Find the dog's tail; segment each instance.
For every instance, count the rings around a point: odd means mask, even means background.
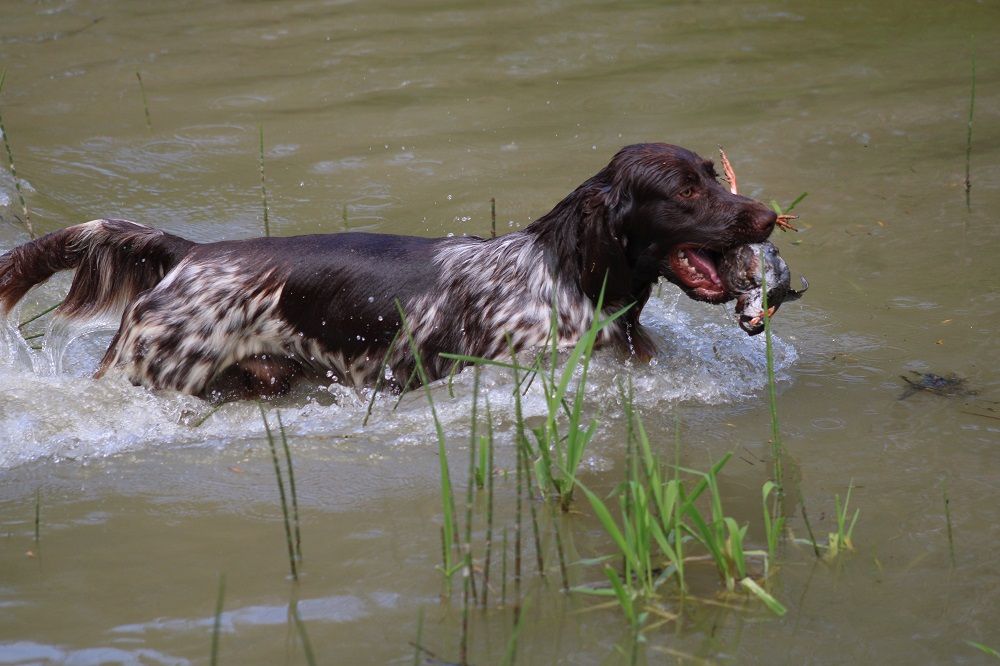
[[[126,220],[99,219],[53,232],[15,248],[0,256],[0,317],[5,317],[30,288],[45,281],[57,271],[77,268],[70,290],[57,312],[63,316],[83,318],[120,310],[138,294],[156,285],[172,267],[176,265],[195,243],[167,233]]]

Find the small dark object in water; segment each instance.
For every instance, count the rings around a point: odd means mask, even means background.
[[[966,380],[953,373],[943,376],[932,373],[922,373],[915,371],[910,371],[915,378],[911,378],[904,375],[899,376],[907,385],[899,399],[903,400],[920,391],[924,391],[944,396],[957,397],[975,395],[977,392],[968,388]]]
[[[804,277],[800,277],[803,287],[798,291],[791,289],[791,275],[786,263],[780,256],[776,247],[770,241],[738,246],[725,254],[720,263],[720,277],[728,290],[738,295],[735,307],[740,327],[751,336],[761,333],[764,329],[764,318],[761,257],[765,260],[766,273],[768,316],[772,316],[783,302],[797,300],[808,289],[808,283]]]

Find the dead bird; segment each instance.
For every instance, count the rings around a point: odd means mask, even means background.
[[[764,292],[762,285],[766,280],[767,290],[767,316],[773,315],[782,303],[799,299],[808,288],[808,281],[801,275],[802,289],[797,291],[791,288],[791,274],[785,261],[780,257],[777,247],[768,241],[760,243],[740,245],[725,253],[719,265],[719,275],[726,288],[732,293],[738,294],[735,308],[740,327],[751,336],[761,333],[764,329]],[[766,269],[762,277],[761,258]]]

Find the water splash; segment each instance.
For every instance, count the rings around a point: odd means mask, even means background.
[[[134,387],[121,377],[112,375],[97,381],[90,378],[111,338],[114,322],[100,321],[79,325],[53,319],[47,328],[42,351],[32,351],[9,321],[0,326],[0,385],[4,386],[0,408],[0,468],[9,468],[38,459],[79,460],[159,447],[226,447],[264,436],[254,403],[231,403],[216,411],[197,398]],[[591,365],[587,397],[596,412],[606,413],[619,403],[619,380],[631,375],[638,407],[665,409],[682,400],[712,405],[740,401],[759,394],[766,384],[763,341],[743,335],[719,308],[708,308],[675,297],[650,300],[643,313],[643,322],[661,349],[650,365],[630,363],[607,351],[596,354]],[[335,385],[303,388],[279,404],[290,435],[323,448],[333,440],[356,439],[391,447],[423,446],[435,436],[423,393],[378,397],[368,427],[362,427],[370,393]],[[439,413],[448,434],[460,437],[466,432],[471,404],[471,372],[455,376],[450,392],[446,380],[433,386]],[[483,370],[481,388],[501,420],[513,413],[510,373],[495,368]],[[782,380],[797,357],[794,347],[780,339],[775,341],[776,368]],[[546,413],[539,382],[535,382],[523,398],[523,411],[528,418]]]

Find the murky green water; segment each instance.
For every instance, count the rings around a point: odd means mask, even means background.
[[[709,155],[725,144],[747,193],[786,203],[805,190],[799,234],[775,237],[791,267],[810,278],[810,293],[778,315],[779,408],[791,476],[819,533],[834,529],[834,496],[855,482],[856,551],[833,566],[816,562],[809,548],[786,544],[772,588],[790,612],[779,620],[755,603],[724,597],[709,574],[693,579],[698,602],[685,607],[680,620],[648,631],[642,660],[756,663],[985,663],[969,640],[1000,648],[1000,371],[1000,264],[1000,131],[1000,7],[976,2],[513,3],[413,2],[11,2],[0,5],[0,67],[8,71],[0,107],[36,227],[42,232],[101,216],[124,216],[201,241],[262,233],[258,128],[263,126],[270,222],[280,235],[351,228],[428,235],[488,232],[490,197],[496,197],[500,229],[524,226],[598,169],[625,143],[662,139]],[[230,404],[194,428],[207,407],[193,399],[151,395],[120,382],[89,380],[108,331],[48,332],[65,353],[36,352],[32,370],[6,350],[0,380],[0,663],[205,663],[208,658],[218,575],[227,576],[220,663],[304,663],[288,605],[295,597],[319,663],[410,663],[421,611],[424,645],[446,661],[457,661],[461,599],[440,603],[438,465],[433,430],[422,395],[379,401],[366,428],[363,400],[349,393],[299,395],[282,409],[294,449],[302,518],[304,576],[290,584],[274,474],[254,406]],[[745,338],[724,309],[679,300],[668,284],[646,315],[666,351],[652,368],[632,368],[640,411],[661,452],[672,460],[675,416],[682,422],[683,463],[702,467],[733,450],[723,478],[726,504],[762,546],[758,491],[770,472],[762,340]],[[581,597],[561,595],[547,531],[548,583],[529,578],[518,663],[627,663],[628,632],[620,614]],[[616,384],[626,369],[601,357],[590,390],[604,420],[587,462],[586,483],[606,491],[621,479],[623,456]],[[472,663],[499,663],[511,632],[511,588],[503,610],[495,588],[490,610],[472,615]],[[462,376],[453,400],[442,386],[436,395],[459,468],[466,452],[470,378]],[[572,560],[610,551],[583,504],[561,522]],[[959,373],[976,395],[900,397],[909,372]],[[492,375],[486,388],[497,414],[500,466],[512,467],[510,381]],[[25,241],[13,182],[0,169],[0,249]],[[978,68],[970,208],[963,195],[973,33]],[[32,293],[19,316],[24,317],[59,300],[65,277]],[[500,477],[498,522],[512,524],[514,479]],[[574,583],[598,580],[598,569],[574,565]],[[950,499],[955,564],[949,554],[944,495]],[[797,501],[788,522],[795,536],[805,536]],[[136,71],[142,72],[152,128],[147,128]],[[36,497],[40,508],[40,542],[33,540]]]

